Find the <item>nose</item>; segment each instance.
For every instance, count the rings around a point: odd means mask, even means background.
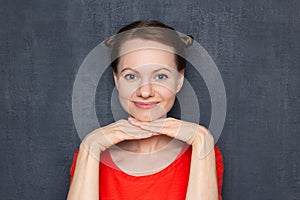
[[[137,90],[137,96],[144,98],[146,98],[153,97],[154,95],[154,91],[153,87],[151,83],[145,83],[141,85]]]

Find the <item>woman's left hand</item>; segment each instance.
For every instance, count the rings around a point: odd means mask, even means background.
[[[193,123],[175,119],[173,118],[166,118],[157,120],[150,122],[142,122],[132,118],[129,118],[128,121],[132,124],[144,130],[152,132],[158,135],[162,134],[186,142],[192,146],[192,151],[190,173],[189,186],[187,192],[186,199],[204,199],[217,200],[218,198],[217,178],[216,173],[215,159],[214,146],[214,140],[211,134],[208,129],[203,126]]]
[[[211,134],[208,129],[203,126],[193,123],[181,120],[178,120],[174,118],[169,118],[159,119],[154,121],[148,122],[143,122],[130,117],[127,119],[130,123],[144,130],[155,133],[154,135],[158,135],[162,134],[185,142],[194,146],[197,142],[200,152],[200,158],[204,158],[214,147],[214,140]]]

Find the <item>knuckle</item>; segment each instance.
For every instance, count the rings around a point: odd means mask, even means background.
[[[201,134],[206,135],[210,134],[209,130],[205,127],[202,125],[198,125],[198,130]]]
[[[121,123],[123,123],[127,121],[128,120],[123,119],[119,119],[121,120],[117,120]]]
[[[165,120],[170,121],[171,121],[171,122],[175,120],[175,118],[171,117],[170,117]]]
[[[120,125],[125,125],[127,122],[127,120],[123,119],[121,119],[117,121],[117,124]]]

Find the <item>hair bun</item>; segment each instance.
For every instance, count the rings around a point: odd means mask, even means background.
[[[105,42],[105,45],[108,47],[112,47],[115,41],[113,37],[108,38]]]
[[[187,47],[188,47],[192,45],[194,40],[193,36],[191,35],[185,35],[187,36],[182,36],[181,39],[183,42],[186,48]]]

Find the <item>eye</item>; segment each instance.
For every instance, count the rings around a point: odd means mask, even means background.
[[[133,80],[137,78],[136,75],[132,74],[127,74],[124,76],[126,80]]]
[[[160,80],[164,80],[168,78],[168,76],[164,74],[158,74],[155,78],[155,79]]]

